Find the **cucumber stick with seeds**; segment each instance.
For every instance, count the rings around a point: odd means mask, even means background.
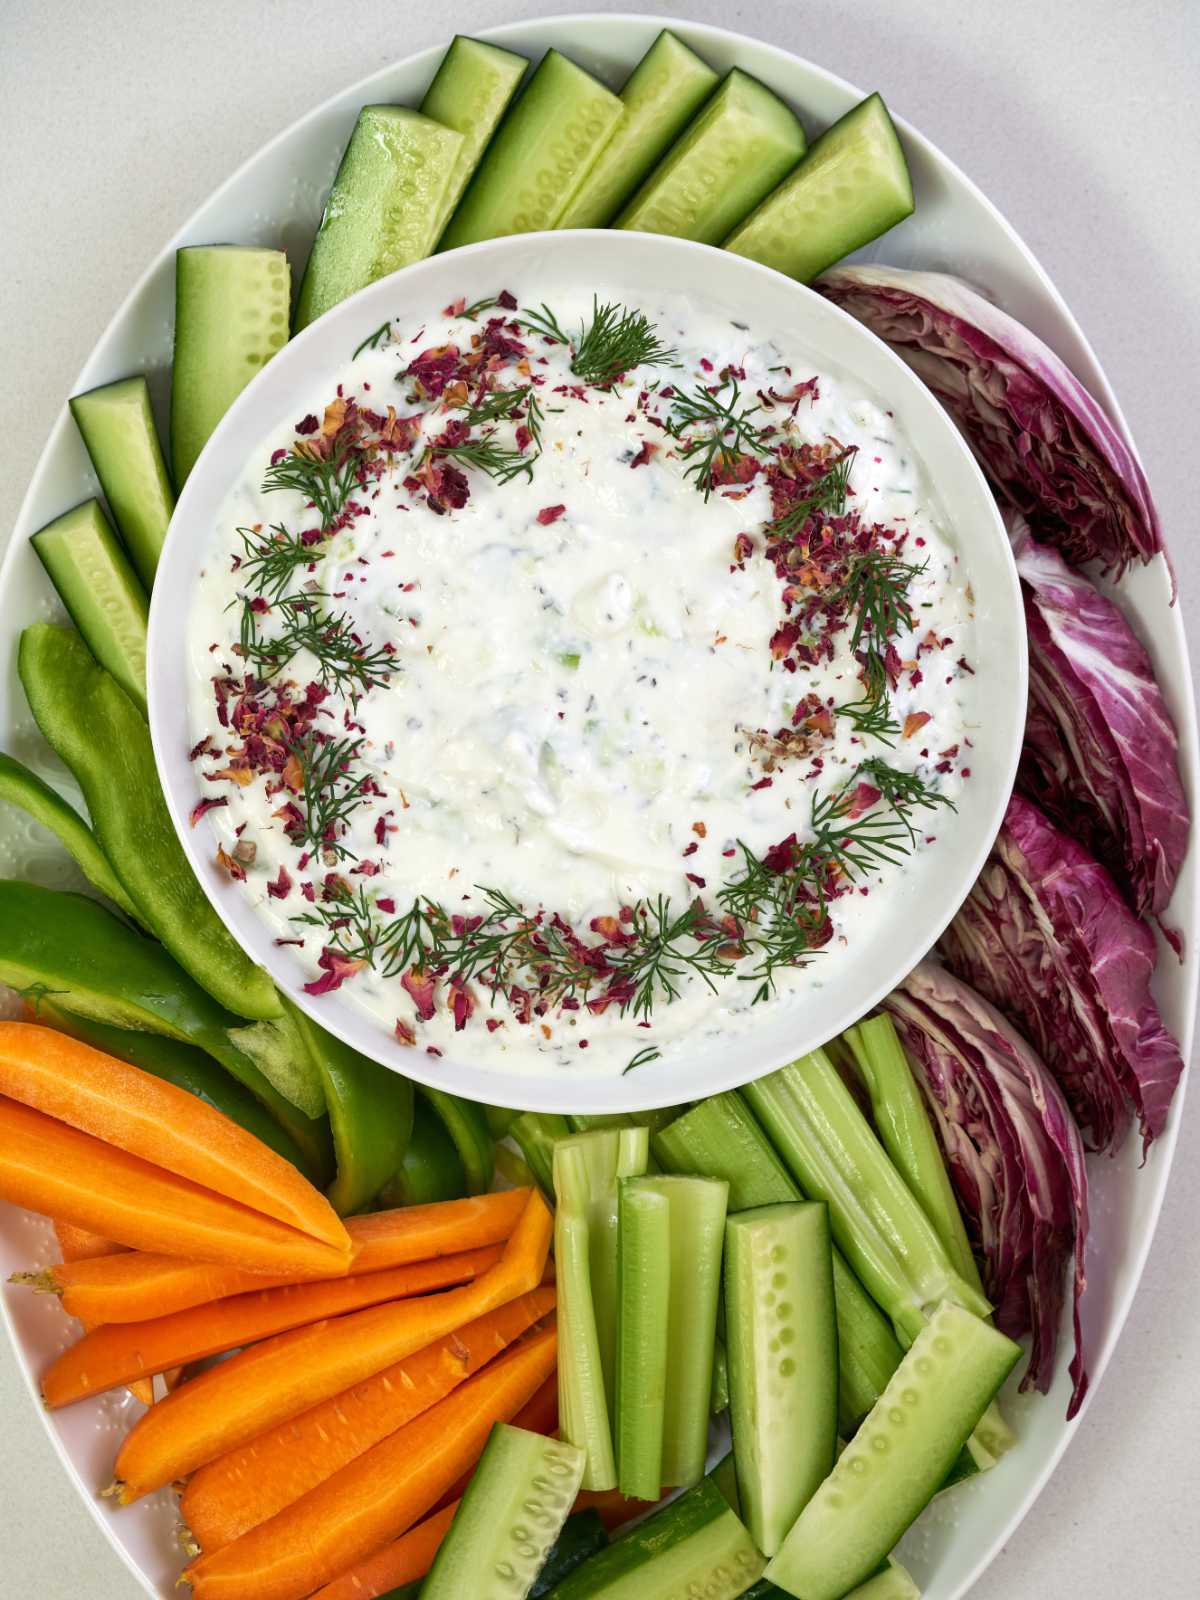
[[[31,543],[78,630],[95,658],[113,677],[145,717],[147,705],[146,680],[146,644],[149,606],[147,594],[97,501],[90,500],[64,514],[32,536]]]
[[[289,338],[290,282],[288,260],[282,251],[234,245],[188,246],[177,251],[175,323],[171,402],[171,461],[175,487],[180,490],[211,433],[244,387]]]
[[[844,256],[880,235],[912,213],[914,202],[911,179],[899,139],[883,99],[875,93],[849,111],[816,140],[802,163],[723,242],[724,248],[760,262],[806,283]]]
[[[671,1209],[669,1198],[635,1178],[620,1183],[618,1251],[618,1311],[614,1432],[619,1491],[628,1497],[649,1501],[658,1500],[664,1480],[662,1467],[669,1352]]]
[[[461,135],[461,142],[440,207],[432,227],[435,243],[459,202],[496,129],[520,83],[528,63],[527,59],[493,44],[460,35],[450,44],[419,108],[422,115]]]
[[[800,1202],[740,1212],[726,1223],[725,1308],[730,1377],[731,1419],[741,1515],[757,1547],[767,1556],[775,1555],[799,1513],[833,1467],[836,1454],[838,1413],[837,1340],[828,1213],[820,1203]]]
[[[335,177],[309,257],[297,302],[295,322],[297,332],[346,298],[380,278],[433,253],[451,184],[464,142],[463,135],[409,108],[387,105],[363,106]]]
[[[621,229],[672,235],[716,245],[776,186],[803,156],[806,146],[803,128],[793,112],[765,84],[734,68],[612,224]]]
[[[36,822],[56,835],[90,883],[132,920],[137,920],[137,912],[123,885],[117,877],[87,824],[71,805],[31,770],[11,756],[0,752],[0,800],[18,807]]]
[[[860,1022],[842,1035],[870,1097],[873,1121],[887,1153],[936,1230],[952,1262],[964,1280],[983,1295],[983,1285],[934,1129],[891,1018],[883,1014]],[[1017,1438],[995,1404],[989,1408],[968,1446],[979,1468],[986,1469],[1015,1445]]]
[[[490,238],[554,228],[573,196],[594,166],[625,112],[620,99],[588,73],[554,49],[549,50],[501,122],[438,246],[443,251]]]
[[[822,1485],[810,1499],[767,1569],[767,1576],[789,1594],[808,1600],[837,1600],[871,1577],[943,1482],[986,1409],[1020,1357],[1021,1348],[979,1318],[955,1304],[940,1305],[916,1339],[881,1398]]]
[[[148,386],[144,375],[117,381],[72,397],[69,404],[123,543],[147,591],[151,589],[175,501],[152,412]]]
[[[624,1128],[576,1135],[555,1143],[553,1159],[557,1293],[559,1411],[561,1436],[585,1451],[584,1488],[595,1490],[612,1490],[617,1482],[612,1423],[616,1386],[619,1182],[645,1172],[650,1138],[644,1128]]]
[[[495,1425],[449,1529],[420,1592],[424,1600],[523,1600],[533,1585],[567,1519],[579,1489],[584,1467],[584,1453],[571,1445],[502,1423]]]
[[[559,228],[597,228],[607,226],[710,96],[719,82],[719,75],[673,33],[664,29],[632,72],[620,94],[625,113],[608,144],[556,223]]]
[[[33,714],[46,740],[70,769],[84,794],[95,837],[138,911],[139,918],[201,986],[230,1011],[253,1019],[279,1017],[282,1008],[269,976],[250,961],[214,911],[183,853],[160,788],[149,731],[135,704],[111,675],[99,666],[76,633],[48,624],[36,623],[22,631],[17,668]]]
[[[552,1600],[690,1600],[695,1595],[707,1600],[740,1600],[763,1572],[765,1563],[746,1530],[711,1479],[706,1479],[614,1541],[610,1546],[581,1565],[554,1590]]]
[[[805,1194],[828,1204],[834,1238],[863,1285],[891,1319],[901,1342],[911,1344],[923,1328],[930,1308],[947,1299],[983,1317],[992,1310],[985,1297],[955,1269],[935,1229],[903,1181],[827,1055],[820,1049],[744,1087],[745,1098]]]
[[[755,1207],[796,1201],[805,1198],[771,1146],[740,1093],[731,1090],[701,1102],[652,1136],[652,1148],[661,1165],[669,1171],[722,1178],[729,1183],[729,1211],[736,1213]],[[901,1360],[902,1350],[885,1317],[866,1293],[836,1248],[833,1252],[833,1276],[838,1329],[839,1377],[839,1419],[842,1430],[849,1434],[873,1406]]]
[[[324,1120],[303,1115],[263,1074],[237,1043],[240,1019],[222,1007],[178,965],[158,942],[145,938],[92,899],[11,880],[0,880],[0,981],[21,992],[35,1011],[43,996],[72,1015],[113,1027],[157,1034],[192,1044],[208,1054],[255,1095],[300,1147],[306,1158],[306,1171],[324,1173],[331,1164],[328,1126]]]

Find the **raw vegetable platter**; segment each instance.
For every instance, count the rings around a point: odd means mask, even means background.
[[[323,106],[260,153],[201,209],[132,293],[79,379],[77,392],[145,370],[159,398],[170,372],[174,246],[228,239],[271,247],[306,239],[316,227],[332,175],[361,105],[374,101],[417,103],[440,56],[434,51],[387,69]],[[1003,220],[955,169],[912,130],[900,127],[915,189],[916,214],[863,254],[888,265],[954,271],[978,285],[1055,350],[1119,423],[1119,410],[1090,349],[1053,287]],[[1071,1437],[1063,1419],[1070,1390],[1064,1349],[1054,1387],[1046,1399],[1004,1400],[1020,1442],[996,1467],[936,1505],[904,1545],[903,1558],[931,1600],[962,1595],[1018,1521]],[[1093,1389],[1107,1363],[1138,1282],[1167,1180],[1181,1100],[1177,1093],[1171,1120],[1142,1167],[1136,1137],[1112,1160],[1090,1162],[1092,1214],[1082,1337]],[[53,1422],[66,1464],[148,1593],[168,1593],[180,1565],[174,1539],[178,1505],[166,1490],[113,1517],[93,1499],[129,1419],[131,1403],[114,1394],[56,1413]],[[4,575],[5,647],[11,662],[20,630],[34,618],[59,616],[52,591],[27,542],[28,536],[96,488],[82,444],[65,413],[43,457],[15,532]],[[1148,647],[1180,737],[1180,763],[1189,793],[1195,793],[1195,726],[1182,628],[1163,562],[1127,571],[1119,587],[1122,606]],[[834,121],[862,97],[850,86],[782,51],[724,31],[670,23],[718,71],[740,66],[797,107],[810,133]],[[496,30],[489,37],[535,60],[552,45],[611,84],[620,84],[663,25],[654,19],[586,18],[545,20]],[[1186,1056],[1190,1050],[1197,974],[1195,872],[1189,856],[1163,920],[1182,935],[1183,960],[1161,959],[1154,988],[1164,1017]],[[71,1339],[68,1322],[49,1300],[9,1292],[4,1303],[33,1390],[46,1361]],[[73,869],[40,831],[5,816],[5,874],[74,887]],[[21,687],[10,669],[0,713],[6,751],[61,782],[29,717]],[[0,1217],[4,1276],[54,1258],[48,1227],[6,1207]]]

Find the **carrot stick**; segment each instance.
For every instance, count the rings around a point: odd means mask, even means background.
[[[446,1535],[460,1502],[455,1500],[418,1524],[401,1537],[354,1566],[316,1592],[311,1600],[376,1600],[402,1585],[414,1582],[426,1576]]]
[[[501,1255],[497,1246],[359,1277],[289,1285],[232,1297],[143,1322],[97,1326],[58,1358],[43,1377],[43,1395],[50,1408],[61,1406],[144,1376],[250,1344],[273,1335],[342,1314],[469,1281],[495,1266]]]
[[[56,1219],[52,1224],[65,1265],[99,1259],[110,1259],[117,1255],[128,1256],[132,1254],[127,1247],[93,1232]],[[152,1379],[136,1379],[128,1385],[130,1393],[144,1405],[149,1406],[154,1402]],[[85,1333],[90,1327],[89,1320],[79,1312],[71,1312],[84,1323]]]
[[[346,1231],[329,1203],[290,1163],[216,1109],[174,1085],[51,1028],[20,1022],[0,1023],[0,1094],[329,1244],[341,1252],[349,1246]]]
[[[550,1436],[557,1432],[559,1421],[557,1377],[553,1376],[543,1384],[522,1409],[514,1424],[528,1431]]]
[[[325,1278],[345,1274],[348,1255],[233,1201],[10,1099],[0,1098],[0,1198],[100,1233],[120,1243],[150,1250],[177,1251],[199,1259],[233,1261],[262,1271],[289,1272],[296,1278]]]
[[[177,1256],[125,1251],[119,1259],[66,1263],[30,1280],[34,1287],[59,1290],[66,1310],[80,1318],[103,1323],[141,1321],[227,1297],[288,1283],[292,1278],[246,1272],[235,1266],[189,1261]],[[358,1275],[501,1243],[509,1236],[527,1201],[529,1191],[510,1191],[505,1194],[396,1210],[350,1219],[347,1224],[352,1246],[349,1274]]]
[[[446,1399],[394,1433],[291,1506],[221,1550],[201,1556],[185,1570],[197,1600],[297,1600],[391,1542],[417,1522],[480,1452],[494,1423],[510,1419],[554,1368],[557,1340],[554,1327],[536,1333],[454,1391]]]
[[[548,1313],[554,1306],[554,1291],[538,1289],[434,1342],[411,1356],[201,1468],[189,1479],[181,1505],[185,1521],[203,1551],[219,1548],[280,1511],[438,1401]]]
[[[472,1284],[439,1295],[380,1306],[278,1336],[246,1350],[189,1381],[140,1419],[122,1445],[116,1464],[117,1492],[125,1503],[173,1481],[452,1332],[538,1286],[550,1241],[552,1220],[541,1194],[532,1193],[500,1262]]]

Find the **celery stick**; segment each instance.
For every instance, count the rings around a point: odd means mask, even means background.
[[[669,1276],[671,1207],[668,1199],[634,1179],[621,1182],[619,1204],[619,1292],[615,1437],[619,1490],[627,1496],[653,1502],[661,1493],[664,1420],[668,1356]]]
[[[864,1286],[891,1318],[901,1341],[911,1344],[925,1325],[927,1314],[936,1304],[947,1300],[985,1318],[992,1310],[986,1298],[957,1272],[931,1223],[911,1194],[825,1053],[819,1050],[745,1087],[745,1095],[794,1176],[810,1197],[826,1201],[836,1241]]]
[[[965,1281],[983,1295],[983,1285],[937,1138],[920,1092],[890,1016],[881,1015],[860,1022],[843,1035],[869,1094],[874,1122],[885,1149],[938,1234],[953,1265]],[[994,1402],[985,1414],[968,1447],[978,1467],[985,1470],[1017,1443],[1015,1435]]]
[[[805,1198],[752,1115],[741,1094],[733,1090],[705,1100],[652,1136],[652,1147],[663,1167],[670,1171],[725,1179],[729,1183],[731,1213]],[[834,1249],[833,1265],[839,1348],[839,1424],[849,1435],[874,1405],[901,1360],[902,1351],[886,1319],[856,1279],[840,1253]]]
[[[625,1187],[659,1194],[669,1201],[669,1356],[663,1416],[662,1485],[671,1487],[695,1485],[703,1475],[706,1457],[714,1349],[728,1191],[724,1181],[674,1176],[650,1176],[633,1180]]]
[[[559,1381],[560,1428],[564,1439],[586,1451],[584,1487],[593,1490],[612,1489],[617,1483],[611,1424],[615,1387],[616,1352],[618,1180],[643,1173],[648,1157],[648,1134],[643,1128],[592,1132],[556,1141],[553,1153],[553,1174],[556,1199],[555,1250],[558,1277]]]
[[[570,1136],[572,1130],[566,1116],[551,1113],[523,1112],[509,1124],[508,1134],[517,1145],[539,1186],[550,1199],[554,1197],[553,1152],[556,1141]]]
[[[719,1335],[714,1342],[713,1372],[709,1406],[711,1414],[715,1416],[728,1408],[730,1398],[727,1348],[724,1340]]]

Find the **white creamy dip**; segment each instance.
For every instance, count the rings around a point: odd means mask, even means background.
[[[191,724],[198,799],[219,801],[204,818],[278,940],[298,941],[316,982],[334,933],[301,919],[317,915],[331,872],[385,925],[421,896],[464,918],[487,912],[479,886],[499,891],[528,914],[556,915],[588,945],[627,907],[715,902],[721,886],[792,833],[805,842],[814,802],[853,782],[864,759],[877,757],[953,802],[969,774],[975,632],[969,583],[915,456],[879,400],[755,330],[733,325],[684,298],[641,306],[680,365],[639,367],[610,390],[579,384],[568,348],[516,327],[504,309],[396,325],[297,402],[285,425],[253,449],[224,509],[191,618]],[[786,661],[784,584],[765,552],[773,495],[765,470],[702,494],[670,432],[671,394],[716,386],[735,368],[742,408],[768,397],[753,424],[770,428],[763,463],[780,444],[851,447],[846,510],[888,530],[888,547],[915,569],[905,587],[913,624],[896,630],[885,706],[896,727],[891,746],[861,735],[837,708],[865,694],[849,626],[833,633],[830,659]],[[903,862],[867,872],[828,905],[832,936],[803,966],[782,970],[761,1005],[733,962],[712,987],[686,968],[645,1014],[626,1006],[565,1008],[551,1003],[525,1021],[477,975],[455,1014],[449,971],[436,983],[434,1016],[418,1021],[411,987],[369,963],[345,975],[338,992],[420,1047],[516,1069],[621,1073],[639,1051],[678,1055],[696,1035],[740,1031],[774,1008],[790,1006],[871,936],[872,910],[904,872]],[[314,530],[312,568],[296,567],[292,589],[320,589],[370,652],[385,651],[387,678],[356,697],[327,695],[312,726],[356,747],[347,774],[371,779],[323,856],[288,836],[287,802],[302,808],[295,770],[244,763],[242,730],[219,725],[213,677],[241,680],[247,664],[235,651],[248,588],[241,529],[271,529]],[[439,512],[414,476],[428,446],[461,411],[401,376],[419,354],[449,345],[465,353],[496,316],[528,352],[494,371],[494,387],[532,384],[541,407],[540,454],[502,418],[491,437],[504,450],[523,442],[533,470],[503,482],[464,464],[469,498]],[[261,491],[271,458],[316,439],[336,397],[377,416],[415,417],[384,473],[352,489],[349,524],[319,543],[319,519],[296,490]],[[591,292],[526,286],[521,306],[546,303],[569,332],[592,318]],[[257,697],[259,705],[289,679],[300,699],[320,664],[302,650]],[[823,711],[802,750],[782,752],[772,738],[795,725],[800,702]],[[937,810],[916,812],[914,848],[936,848]],[[266,638],[282,625],[268,594],[253,620]]]

